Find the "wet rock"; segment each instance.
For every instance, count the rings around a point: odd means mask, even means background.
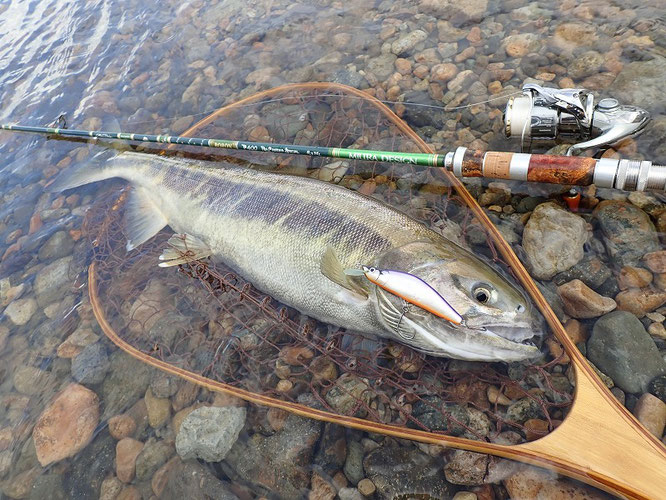
[[[538,206],[533,212],[524,230],[522,244],[527,256],[527,261],[532,270],[535,277],[541,279],[549,279],[559,272],[565,271],[579,262],[584,257],[583,246],[588,238],[586,224],[582,218],[563,209],[554,203],[545,203]]]
[[[176,438],[176,450],[182,459],[199,458],[209,462],[218,462],[223,460],[237,439],[245,423],[246,411],[245,407],[208,407],[204,406],[194,410],[183,420]]]
[[[110,356],[110,369],[109,374],[103,382],[101,392],[105,407],[103,419],[122,412],[134,404],[138,399],[144,395],[149,384],[150,378],[150,368],[119,349]]]
[[[363,500],[363,496],[357,488],[347,487],[342,487],[338,492],[338,497],[342,500]]]
[[[407,53],[420,43],[426,40],[428,36],[426,32],[417,29],[401,37],[392,43],[391,48],[391,52],[396,55],[400,56]]]
[[[310,469],[314,446],[320,436],[322,426],[320,422],[289,414],[282,430],[270,436],[255,434],[248,439],[238,440],[227,455],[224,463],[229,465],[231,475],[251,484],[259,491],[269,490],[282,498],[301,498],[310,484]]]
[[[398,58],[393,54],[381,54],[380,56],[370,59],[367,64],[366,69],[367,71],[372,73],[381,81],[385,80],[393,73],[395,61]]]
[[[157,429],[163,426],[169,418],[171,409],[171,405],[168,398],[159,398],[154,396],[150,387],[146,390],[145,397],[146,409],[147,409],[149,425],[153,428]]]
[[[314,471],[312,475],[310,490],[307,496],[308,500],[334,500],[337,495],[336,487],[328,480],[321,475],[318,471]]]
[[[462,450],[455,450],[451,458],[444,467],[445,476],[447,481],[453,484],[460,485],[483,485],[490,459],[489,455]]]
[[[332,476],[342,469],[345,463],[346,457],[348,452],[346,438],[346,429],[341,426],[328,423],[324,425],[324,429],[320,443],[314,459],[314,465],[320,468],[321,471]],[[273,422],[270,426],[276,430],[283,428],[279,423],[280,418],[278,418],[278,429],[275,429]],[[287,416],[286,412],[279,410],[280,413],[285,413],[284,418]],[[267,416],[270,421],[270,410]]]
[[[643,257],[647,266],[652,272],[657,274],[666,272],[666,251],[662,250],[661,251],[653,252],[647,254]]]
[[[372,481],[366,478],[364,478],[359,482],[357,487],[360,493],[365,497],[369,497],[375,493],[376,487]]]
[[[58,357],[65,358],[73,358],[81,353],[85,347],[91,345],[99,340],[99,336],[88,326],[84,325],[80,325],[67,339],[58,346],[57,351]]]
[[[507,421],[515,422],[522,425],[526,420],[538,418],[542,418],[543,416],[542,409],[535,399],[527,397],[514,402],[507,408],[506,417]]]
[[[65,487],[69,498],[93,499],[98,498],[104,479],[114,474],[115,467],[114,463],[116,443],[108,433],[100,432],[90,444],[77,454],[65,478]]]
[[[128,329],[135,334],[144,334],[152,328],[157,322],[162,317],[169,312],[169,292],[165,284],[157,279],[152,279],[146,286],[142,292],[133,303],[129,312],[129,320]]]
[[[108,421],[108,429],[111,436],[118,440],[131,436],[136,429],[136,423],[133,418],[126,414],[122,414],[111,417]]]
[[[630,288],[619,293],[615,298],[618,309],[630,312],[641,318],[650,312],[655,310],[666,302],[666,292],[647,288],[640,289],[638,288]]]
[[[95,393],[78,384],[71,384],[56,396],[39,417],[32,434],[39,462],[44,466],[74,455],[86,446],[92,438],[94,430],[99,420],[99,399]]]
[[[18,367],[14,373],[13,378],[13,385],[18,392],[29,395],[36,395],[42,393],[50,382],[53,382],[50,379],[49,373],[36,367],[27,365]]]
[[[653,378],[666,372],[666,365],[659,352],[654,342],[641,323],[633,314],[623,311],[615,311],[600,318],[595,324],[590,338],[587,343],[587,354],[590,360],[603,372],[612,378],[616,385],[626,392],[633,393],[644,392],[648,384]]]
[[[198,463],[193,461],[183,462],[178,460],[171,470],[165,487],[159,498],[166,500],[180,500],[184,498],[195,500],[237,500],[237,496],[232,492],[229,484],[217,478],[209,469]]]
[[[39,468],[33,468],[28,470],[27,470],[2,483],[2,492],[8,497],[14,499],[23,499],[28,498],[33,484],[41,472]]]
[[[468,424],[469,420],[469,416],[467,411],[464,407],[454,403],[444,404],[440,398],[433,396],[429,397],[425,396],[422,400],[415,403],[411,414],[418,419],[420,423],[424,425],[432,431],[446,431],[455,436],[461,436],[465,431],[464,426]],[[417,425],[410,421],[407,426],[415,426]]]
[[[57,300],[62,298],[63,291],[71,282],[75,273],[70,276],[70,267],[73,257],[70,256],[59,259],[41,269],[36,275],[34,285],[34,290],[37,302],[40,307],[44,307]]]
[[[571,268],[556,275],[552,280],[558,285],[576,279],[580,280],[593,290],[597,290],[604,282],[612,276],[611,271],[605,263],[595,256],[586,257]]]
[[[106,479],[103,481],[100,489],[100,493],[99,500],[114,500],[119,494],[123,487],[123,483],[119,479],[114,476]]]
[[[72,376],[78,383],[89,385],[97,384],[102,382],[109,368],[109,361],[105,345],[98,342],[87,346],[83,349],[79,355],[72,359],[71,370]]]
[[[648,391],[652,394],[657,397],[661,400],[666,403],[666,375],[660,375],[651,380],[648,386]]]
[[[415,448],[400,448],[392,446],[384,446],[375,450],[366,456],[364,460],[364,466],[367,476],[375,485],[380,498],[393,498],[402,494],[411,494],[415,492],[426,492],[436,498],[450,498],[454,492],[454,487],[443,478],[441,472],[441,461],[422,452]]]
[[[575,57],[568,67],[569,76],[577,80],[598,73],[605,60],[604,56],[595,51],[588,51]]]
[[[639,399],[633,411],[634,415],[645,427],[649,431],[658,438],[662,437],[666,423],[666,404],[660,399],[649,393],[644,393]]]
[[[170,375],[161,371],[154,371],[151,377],[150,388],[154,396],[160,398],[168,398],[176,394],[180,386],[181,380],[179,377]]]
[[[532,52],[537,52],[541,45],[538,35],[531,33],[520,33],[522,34],[510,35],[504,39],[503,48],[508,56],[514,58],[520,58]]]
[[[637,267],[644,254],[660,250],[660,245],[655,228],[648,215],[640,209],[629,203],[612,200],[604,200],[598,204],[593,213],[604,236],[604,243],[610,258],[620,266],[632,266]]]
[[[141,481],[149,479],[174,453],[174,444],[165,440],[154,440],[151,438],[145,443],[144,447],[136,458],[136,477]]]
[[[41,500],[45,499],[54,500],[67,500],[68,498],[65,492],[63,484],[63,476],[60,474],[43,474],[36,478],[30,490],[29,500]]]
[[[562,479],[557,479],[556,475],[547,471],[533,467],[524,467],[503,481],[510,498],[519,499],[548,499],[565,498],[575,500],[603,500],[607,498],[606,494],[602,493],[598,490],[580,483],[575,483]]]
[[[366,476],[363,469],[363,461],[364,451],[361,443],[355,440],[350,440],[347,446],[347,453],[343,471],[345,475],[351,484],[356,485]]]
[[[350,373],[345,373],[336,381],[336,385],[327,392],[325,396],[326,402],[339,413],[349,416],[363,416],[365,412],[364,408],[359,408],[359,401],[369,404],[371,395],[368,383],[364,380]]]
[[[71,254],[75,243],[69,234],[64,231],[58,231],[51,236],[40,248],[38,254],[40,260],[46,262],[67,256]]]
[[[562,300],[565,312],[572,317],[580,319],[597,317],[607,313],[615,309],[617,305],[613,299],[601,296],[588,287],[581,281],[577,279],[557,287],[558,294]]]
[[[608,90],[609,94],[624,103],[628,103],[648,109],[653,110],[654,113],[658,113],[657,109],[663,112],[663,104],[655,110],[655,103],[662,103],[663,68],[666,63],[666,58],[655,54],[652,59],[645,61],[637,61],[626,64]]]
[[[589,47],[594,45],[598,38],[594,25],[575,22],[560,23],[555,30],[553,39],[554,43],[562,48],[569,49],[585,46]]]
[[[630,288],[643,288],[648,286],[652,281],[653,277],[651,272],[646,269],[630,266],[625,266],[620,271],[618,278],[618,285],[620,290],[626,290]]]
[[[14,300],[5,308],[4,313],[14,325],[24,325],[28,323],[38,308],[37,302],[31,297],[27,298],[23,298]]]
[[[487,15],[488,7],[488,0],[469,0],[465,2],[458,2],[451,0],[421,0],[419,3],[419,10],[432,14],[443,19],[449,19],[457,25],[475,20],[479,20]],[[465,37],[464,33],[460,38]]]
[[[136,458],[142,450],[144,445],[142,442],[129,438],[123,438],[116,444],[116,475],[122,482],[129,483],[133,480],[135,473]]]

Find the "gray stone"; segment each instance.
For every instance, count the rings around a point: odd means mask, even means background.
[[[245,407],[210,407],[204,406],[194,410],[183,420],[176,438],[176,450],[182,459],[198,458],[211,462],[217,462],[223,460],[237,439],[245,423],[246,411]]]
[[[230,477],[251,484],[256,491],[264,494],[269,492],[277,497],[299,499],[303,497],[310,485],[310,472],[314,448],[321,434],[322,424],[314,420],[289,414],[282,429],[271,436],[266,436],[256,433],[248,439],[238,439],[222,463],[228,465]]]
[[[63,476],[59,474],[45,474],[37,477],[32,485],[30,492],[29,500],[42,500],[46,499],[53,500],[66,500],[68,497],[64,490],[63,481]]]
[[[179,462],[169,471],[169,476],[164,490],[159,497],[164,500],[180,500],[185,498],[193,500],[237,500],[236,496],[231,490],[229,484],[219,479],[207,468],[195,461]]]
[[[34,284],[34,290],[38,304],[42,307],[44,307],[57,300],[62,298],[63,294],[67,289],[76,273],[70,274],[70,267],[73,257],[69,256],[57,260],[41,269],[36,276]]]
[[[363,447],[359,441],[354,440],[350,440],[347,446],[347,453],[343,471],[348,480],[354,485],[357,485],[359,481],[363,479],[365,475],[363,468],[363,458],[364,452]]]
[[[340,500],[363,500],[364,498],[357,488],[346,487],[342,488],[338,491],[338,496]]]
[[[490,457],[489,455],[463,450],[455,450],[450,459],[444,467],[445,476],[448,482],[458,485],[466,485],[471,486],[482,485],[486,476]]]
[[[597,367],[614,381],[616,385],[626,392],[633,393],[645,392],[650,381],[657,376],[666,373],[666,364],[662,358],[653,340],[635,315],[625,311],[614,311],[599,318],[594,325],[591,335],[587,343],[587,354],[589,358]]]
[[[402,448],[391,446],[384,446],[375,450],[366,456],[364,460],[364,467],[368,478],[375,484],[379,497],[390,499],[399,495],[426,492],[433,498],[451,498],[455,491],[454,487],[445,480],[442,473],[442,464],[441,460],[421,452],[417,448],[409,447]]]
[[[74,499],[95,499],[99,498],[102,483],[105,478],[115,473],[115,458],[116,442],[107,431],[103,431],[95,437],[93,441],[74,457],[74,461],[68,468],[65,478],[65,489],[67,493],[67,498]]]
[[[660,375],[651,380],[648,387],[648,391],[652,394],[660,399],[666,403],[666,375]]]
[[[150,387],[153,395],[158,398],[168,398],[176,394],[180,386],[181,379],[177,376],[171,375],[161,371],[153,371],[151,378]]]
[[[14,325],[24,325],[28,323],[36,311],[37,311],[38,305],[34,298],[30,297],[13,300],[7,307],[6,306],[4,313]]]
[[[523,424],[527,419],[541,418],[543,417],[542,410],[539,404],[533,398],[526,397],[511,404],[507,409],[505,420],[521,424]]]
[[[140,398],[144,396],[150,380],[150,368],[122,351],[118,350],[113,353],[110,358],[110,372],[103,382],[101,393],[105,408],[102,419],[105,420],[112,416],[123,412],[134,404]]]
[[[104,345],[99,342],[86,346],[76,357],[72,359],[71,368],[72,377],[79,383],[88,385],[97,384],[103,381],[110,365],[107,351]]]
[[[426,32],[417,29],[399,38],[391,44],[391,52],[396,55],[400,56],[412,50],[418,44],[426,40],[428,36]]]
[[[425,426],[431,431],[447,431],[452,435],[457,436],[462,435],[465,431],[464,426],[468,424],[469,418],[466,408],[454,403],[444,403],[439,397],[433,396],[424,396],[421,400],[416,402],[413,406],[412,415],[417,418],[420,423]],[[409,421],[408,426],[417,428],[421,428],[416,423]]]
[[[419,10],[432,14],[443,19],[449,19],[456,24],[462,24],[474,20],[480,20],[488,14],[488,0],[467,0],[463,2],[452,0],[421,0],[419,3]]]
[[[58,231],[51,236],[40,248],[38,254],[40,261],[47,262],[59,258],[61,258],[71,254],[75,243],[66,231]]]
[[[587,240],[588,235],[585,221],[581,217],[563,209],[555,203],[545,203],[538,206],[533,212],[527,224],[523,233],[522,245],[527,255],[527,261],[532,271],[533,276],[539,279],[549,279],[559,272],[565,271],[579,262],[584,256],[583,246]]]
[[[149,480],[152,476],[173,454],[175,450],[172,442],[164,440],[155,440],[152,438],[145,443],[144,447],[136,459],[136,477],[140,480]]]
[[[570,77],[576,79],[581,79],[594,74],[597,74],[604,62],[604,56],[596,51],[588,51],[580,55],[576,56],[568,67],[568,72]]]
[[[383,54],[379,56],[371,59],[367,62],[366,70],[372,73],[381,81],[387,79],[395,70],[394,64],[397,57],[393,54]]]
[[[332,406],[337,412],[347,416],[364,416],[365,411],[359,403],[359,400],[369,405],[370,399],[369,383],[350,373],[346,373],[337,379],[336,385],[327,392],[325,396],[326,402]]]
[[[666,67],[666,58],[656,55],[650,60],[633,62],[626,64],[608,89],[609,95],[617,98],[620,102],[639,106],[649,110],[655,115],[664,111],[663,94],[664,67]]]
[[[560,285],[578,278],[589,287],[596,290],[602,286],[606,280],[612,276],[612,272],[605,263],[595,256],[588,256],[571,268],[556,275],[553,279],[556,285]]]
[[[661,246],[654,225],[647,214],[637,207],[629,203],[612,200],[604,200],[596,207],[593,213],[604,236],[603,240],[611,260],[620,268],[626,266],[640,267],[640,261],[646,253],[661,250]]]

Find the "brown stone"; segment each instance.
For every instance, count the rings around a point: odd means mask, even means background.
[[[666,328],[665,328],[663,323],[659,323],[655,322],[655,323],[650,324],[647,330],[650,335],[654,336],[659,338],[666,339]]]
[[[616,296],[617,308],[620,310],[628,311],[634,314],[639,318],[643,317],[647,313],[655,310],[666,302],[666,292],[656,290],[649,288],[632,288],[621,292]]]
[[[311,488],[308,495],[308,500],[334,500],[337,494],[337,490],[332,484],[325,479],[317,472],[313,472],[311,480]]]
[[[548,422],[544,420],[538,419],[530,419],[524,422],[525,431],[527,440],[531,441],[538,439],[542,437],[548,433]]]
[[[591,487],[561,479],[557,479],[555,475],[544,470],[532,467],[525,467],[504,480],[504,485],[511,499],[558,499],[581,500],[603,500],[607,498],[606,495]]]
[[[129,416],[125,414],[121,414],[109,418],[108,423],[109,432],[114,439],[119,440],[130,436],[136,431],[136,422]]]
[[[666,273],[666,250],[662,250],[660,251],[652,252],[645,255],[644,259],[648,267],[652,272],[657,273]]]
[[[589,334],[585,327],[582,323],[575,319],[569,319],[563,325],[567,334],[573,343],[576,344],[587,341]]]
[[[402,75],[407,75],[411,73],[412,69],[412,63],[407,59],[403,58],[399,58],[394,63],[397,71]]]
[[[270,142],[270,135],[267,129],[263,126],[260,125],[253,128],[250,132],[248,136],[248,140],[255,142]]]
[[[557,364],[567,364],[571,361],[568,356],[564,351],[562,344],[555,338],[550,337],[545,342],[553,359],[558,359]]]
[[[135,475],[135,468],[136,458],[142,450],[144,446],[142,442],[126,437],[117,442],[116,449],[116,457],[115,461],[116,465],[116,476],[122,481],[129,484],[133,479]]]
[[[654,284],[659,290],[666,291],[666,273],[660,273],[654,275]]]
[[[374,494],[376,490],[376,486],[369,478],[365,478],[358,482],[357,487],[360,493],[365,496],[368,497]]]
[[[143,500],[140,491],[136,487],[131,485],[127,485],[122,489],[118,495],[115,500]]]
[[[153,428],[158,428],[165,424],[169,416],[170,416],[171,404],[168,398],[158,398],[154,396],[150,387],[146,391],[145,397],[146,409],[147,409],[149,425]]]
[[[433,66],[431,70],[431,79],[434,81],[443,82],[447,82],[453,78],[458,74],[458,69],[456,65],[451,63],[441,63]]]
[[[33,437],[38,461],[44,466],[74,455],[89,443],[99,420],[99,398],[94,392],[78,384],[71,384],[60,392],[40,415],[33,431]]]
[[[174,411],[178,411],[192,404],[196,398],[199,392],[200,388],[199,386],[190,382],[186,382],[182,384],[176,393],[172,398],[172,407]]]
[[[666,404],[660,399],[649,393],[644,393],[639,399],[633,411],[634,414],[645,428],[658,438],[662,437],[666,423]]]
[[[498,388],[494,386],[489,386],[487,389],[487,397],[489,402],[494,405],[495,404],[507,406],[511,404],[511,400],[506,396],[500,392]]]
[[[289,413],[284,410],[278,408],[270,407],[267,413],[267,419],[272,429],[277,432],[281,430],[284,426],[286,420],[289,415]]]
[[[625,266],[620,271],[618,278],[618,285],[621,290],[625,290],[631,288],[642,288],[648,286],[652,281],[653,277],[651,272],[646,269],[630,266]]]
[[[557,291],[563,303],[565,312],[569,315],[575,318],[592,318],[600,316],[609,312],[616,308],[616,302],[610,298],[601,296],[582,282],[581,280],[575,279],[558,287]]]
[[[168,462],[163,465],[156,471],[151,480],[151,486],[152,490],[157,497],[161,497],[169,479],[172,470],[178,465],[182,463],[180,457],[176,455],[171,458]]]

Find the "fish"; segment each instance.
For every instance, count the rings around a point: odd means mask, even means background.
[[[56,192],[111,178],[125,179],[132,187],[125,209],[128,252],[134,250],[168,225],[175,233],[160,258],[161,266],[175,265],[207,257],[224,264],[266,294],[308,316],[368,337],[381,337],[400,342],[429,355],[475,361],[518,361],[540,356],[539,341],[543,333],[543,320],[524,293],[502,272],[464,248],[389,205],[346,188],[307,177],[295,176],[224,164],[214,166],[203,161],[130,152],[124,152],[116,156],[79,165],[61,173],[47,189]],[[346,275],[344,271],[365,265],[413,274],[434,289],[465,319],[459,326],[410,303],[362,277]]]

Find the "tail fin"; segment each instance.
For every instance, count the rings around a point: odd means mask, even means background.
[[[45,188],[47,192],[58,192],[106,179],[114,177],[115,175],[114,169],[110,168],[112,163],[109,156],[105,151],[95,156],[89,161],[85,161],[75,167],[67,169],[59,174],[53,182]]]

